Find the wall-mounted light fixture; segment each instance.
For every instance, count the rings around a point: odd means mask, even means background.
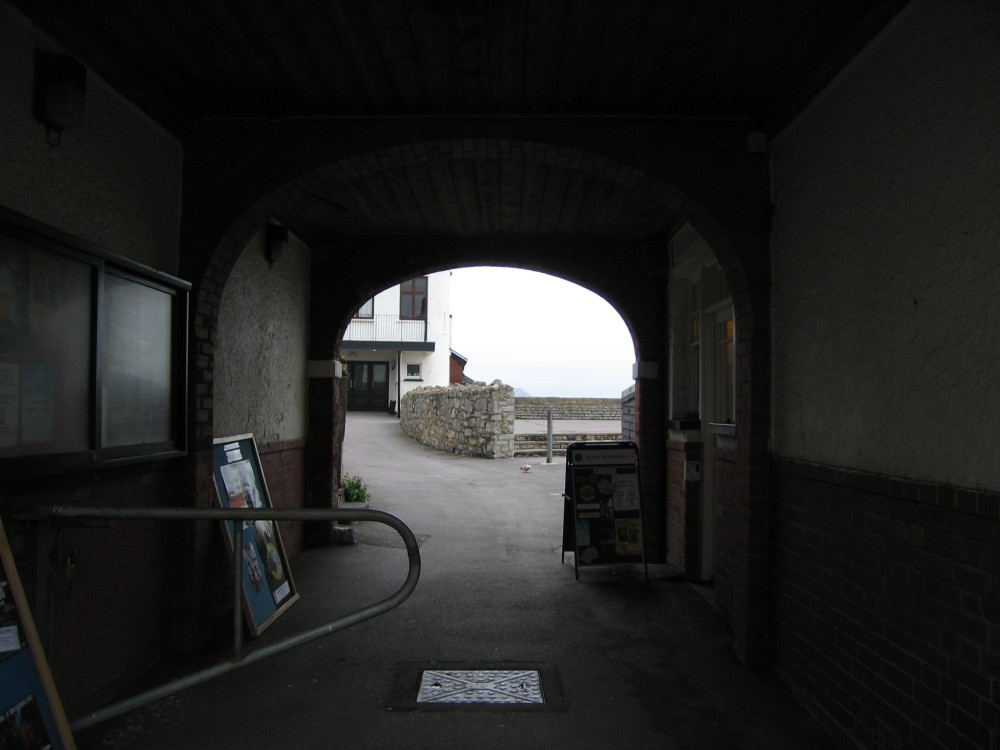
[[[267,224],[265,232],[265,258],[271,267],[283,254],[288,238],[288,228],[277,224]]]
[[[62,129],[82,125],[84,120],[84,101],[86,89],[87,71],[85,66],[70,55],[66,54],[36,51],[35,62],[34,117],[48,127],[49,139],[53,146],[59,143]]]

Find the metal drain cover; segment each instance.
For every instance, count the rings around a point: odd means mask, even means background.
[[[495,704],[544,704],[538,670],[423,670],[416,703],[458,704],[470,705]]]

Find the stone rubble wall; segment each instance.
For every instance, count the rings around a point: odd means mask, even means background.
[[[623,392],[620,403],[621,407],[621,424],[622,440],[636,441],[635,417],[636,407],[635,390],[635,386],[631,386]]]
[[[552,409],[553,419],[574,420],[618,420],[622,418],[622,403],[620,399],[609,398],[515,397],[515,418],[520,419],[547,419],[548,409]]]
[[[499,379],[490,384],[453,385],[446,387],[425,387],[416,389],[404,395],[400,405],[400,422],[404,433],[421,443],[437,449],[461,455],[491,458],[513,457],[515,405],[512,387],[504,385]]]

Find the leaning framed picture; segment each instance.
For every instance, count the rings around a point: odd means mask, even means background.
[[[0,748],[51,748],[55,750],[73,750],[75,744],[42,649],[41,643],[15,566],[13,555],[0,521]]]
[[[225,521],[221,523],[231,560],[235,559],[233,547],[235,536],[235,523],[242,523],[243,609],[249,631],[253,638],[257,636],[299,598],[290,569],[277,522],[268,520]],[[246,434],[230,437],[213,439],[213,474],[217,498],[222,508],[272,508],[253,434]]]

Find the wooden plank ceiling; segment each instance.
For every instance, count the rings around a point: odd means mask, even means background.
[[[182,139],[209,122],[309,118],[476,116],[684,117],[744,120],[749,129],[775,134],[905,5],[905,0],[522,0],[174,0],[14,0],[14,5],[65,44],[69,50]],[[284,212],[293,229],[313,241],[332,234],[623,234],[630,237],[661,237],[675,221],[640,192],[588,172],[499,156],[490,160],[443,158],[360,176],[349,184],[317,185],[311,199]]]

